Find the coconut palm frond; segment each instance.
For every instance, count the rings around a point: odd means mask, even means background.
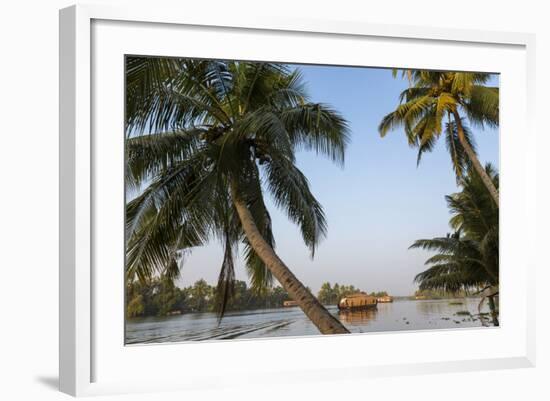
[[[445,136],[457,180],[461,179],[466,168],[471,164],[477,169],[477,173],[484,176],[484,182],[494,202],[498,205],[498,192],[491,184],[490,178],[486,177],[475,151],[471,149],[473,137],[461,115],[465,113],[470,123],[482,127],[486,125],[494,127],[499,125],[499,88],[485,86],[492,74],[481,73],[418,70],[402,70],[402,75],[408,75],[410,86],[401,93],[398,104],[395,109],[383,117],[378,128],[379,133],[383,138],[389,131],[402,128],[410,146],[418,148],[417,165],[425,153],[432,150],[443,129],[443,118],[450,119],[445,126]],[[399,70],[394,70],[393,75],[397,76]]]
[[[216,294],[219,317],[223,316],[231,298],[234,279],[234,257],[239,243],[243,244],[246,266],[253,287],[259,291],[271,285],[273,279],[270,272],[249,244],[234,208],[232,185],[236,185],[238,194],[244,199],[255,224],[268,245],[275,245],[269,213],[264,202],[265,193],[271,195],[277,204],[301,230],[304,241],[313,254],[320,239],[326,234],[327,226],[323,209],[312,193],[306,178],[295,164],[295,153],[300,150],[312,150],[342,164],[350,133],[346,120],[328,105],[310,102],[299,71],[278,63],[256,63],[202,60],[130,58],[127,62],[127,94],[126,139],[127,161],[126,172],[128,189],[136,192],[127,204],[126,217],[127,253],[126,273],[129,278],[148,279],[153,276],[178,277],[184,254],[213,240],[220,241],[224,249]]]
[[[315,249],[321,238],[326,235],[327,227],[326,218],[322,207],[311,192],[309,186],[308,180],[298,168],[287,159],[275,157],[265,166],[268,189],[277,206],[286,212],[289,219],[297,224],[300,228],[304,242],[309,248],[313,258]]]
[[[420,290],[439,290],[453,293],[462,290],[490,287],[498,288],[499,274],[498,209],[490,197],[480,177],[472,167],[468,166],[463,177],[458,181],[462,190],[446,197],[452,216],[450,224],[456,231],[444,237],[417,240],[411,245],[410,249],[421,249],[435,253],[424,262],[429,267],[415,276],[415,282],[419,284]],[[490,164],[485,169],[488,175],[492,178],[494,184],[498,189],[498,175]],[[499,321],[494,316],[494,323]]]
[[[469,97],[463,104],[465,110],[466,110],[469,120],[474,124],[482,128],[486,125],[490,127],[497,127],[499,124],[499,87],[489,87],[478,85],[473,85]]]
[[[309,104],[298,105],[281,111],[280,118],[287,130],[291,142],[297,149],[312,150],[319,154],[329,157],[332,161],[343,164],[346,147],[349,142],[349,128],[345,119],[328,105],[316,103],[307,103]]]

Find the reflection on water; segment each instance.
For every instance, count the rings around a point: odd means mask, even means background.
[[[428,300],[421,301],[416,301],[415,304],[417,311],[418,315],[423,316],[430,316],[436,314],[445,314],[445,313],[449,307],[449,302],[436,302]],[[459,305],[459,303],[455,301],[455,304]]]
[[[354,311],[339,311],[338,316],[341,322],[345,324],[354,325],[364,326],[368,324],[368,322],[374,320],[376,317],[377,312],[377,308],[372,308],[368,309]]]
[[[298,307],[232,312],[228,312],[219,325],[216,313],[195,313],[176,316],[129,319],[126,323],[126,344],[233,339],[312,335],[320,334],[318,330]],[[379,303],[375,309],[340,313],[335,306],[327,306],[328,310],[346,326],[350,332],[357,333],[406,330],[442,329],[469,327],[482,327],[478,315],[479,298],[450,300],[396,300],[392,303]],[[489,312],[485,309],[481,312]]]

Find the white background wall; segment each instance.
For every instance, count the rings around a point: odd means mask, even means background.
[[[63,0],[3,1],[0,7],[0,276],[0,399],[53,400],[69,398],[57,392],[58,274],[58,9],[73,4]],[[257,1],[231,0],[192,1],[179,0],[181,7],[203,12],[290,15],[306,18],[321,18],[342,20],[359,19],[370,22],[528,32],[537,33],[537,106],[539,137],[538,151],[539,182],[549,182],[550,163],[546,160],[550,147],[547,119],[550,60],[549,12],[544,9],[544,1],[463,0],[452,2],[433,0],[352,1],[296,0]],[[491,398],[496,399],[549,399],[548,380],[550,376],[549,327],[547,313],[550,305],[546,293],[550,277],[547,259],[549,214],[548,209],[550,191],[541,185],[538,197],[539,226],[537,235],[539,263],[537,271],[537,306],[538,367],[533,369],[375,379],[356,384],[348,382],[282,387],[275,383],[266,390],[213,392],[186,395],[175,393],[121,396],[116,399],[146,400],[175,399],[201,400],[212,399],[293,399],[340,400],[352,398],[426,400],[437,399],[454,400]],[[131,3],[123,0],[103,1],[97,3]],[[158,7],[169,2],[158,0],[150,3]]]

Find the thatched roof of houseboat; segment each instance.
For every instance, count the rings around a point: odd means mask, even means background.
[[[360,291],[359,293],[356,293],[344,296],[342,299],[351,298],[377,298]]]

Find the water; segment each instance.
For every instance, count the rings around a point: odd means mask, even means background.
[[[156,317],[129,319],[126,323],[126,344],[238,339],[310,335],[318,335],[319,331],[298,307],[283,308],[232,312],[227,312],[219,326],[215,313],[194,313],[165,317]],[[376,309],[355,312],[339,313],[336,306],[327,306],[328,310],[342,321],[349,331],[355,333],[409,330],[444,329],[453,328],[482,327],[478,314],[478,306],[480,299],[470,299],[420,300],[396,300],[392,303],[379,303]],[[482,313],[488,312],[485,304]],[[471,315],[465,315],[466,310]]]

